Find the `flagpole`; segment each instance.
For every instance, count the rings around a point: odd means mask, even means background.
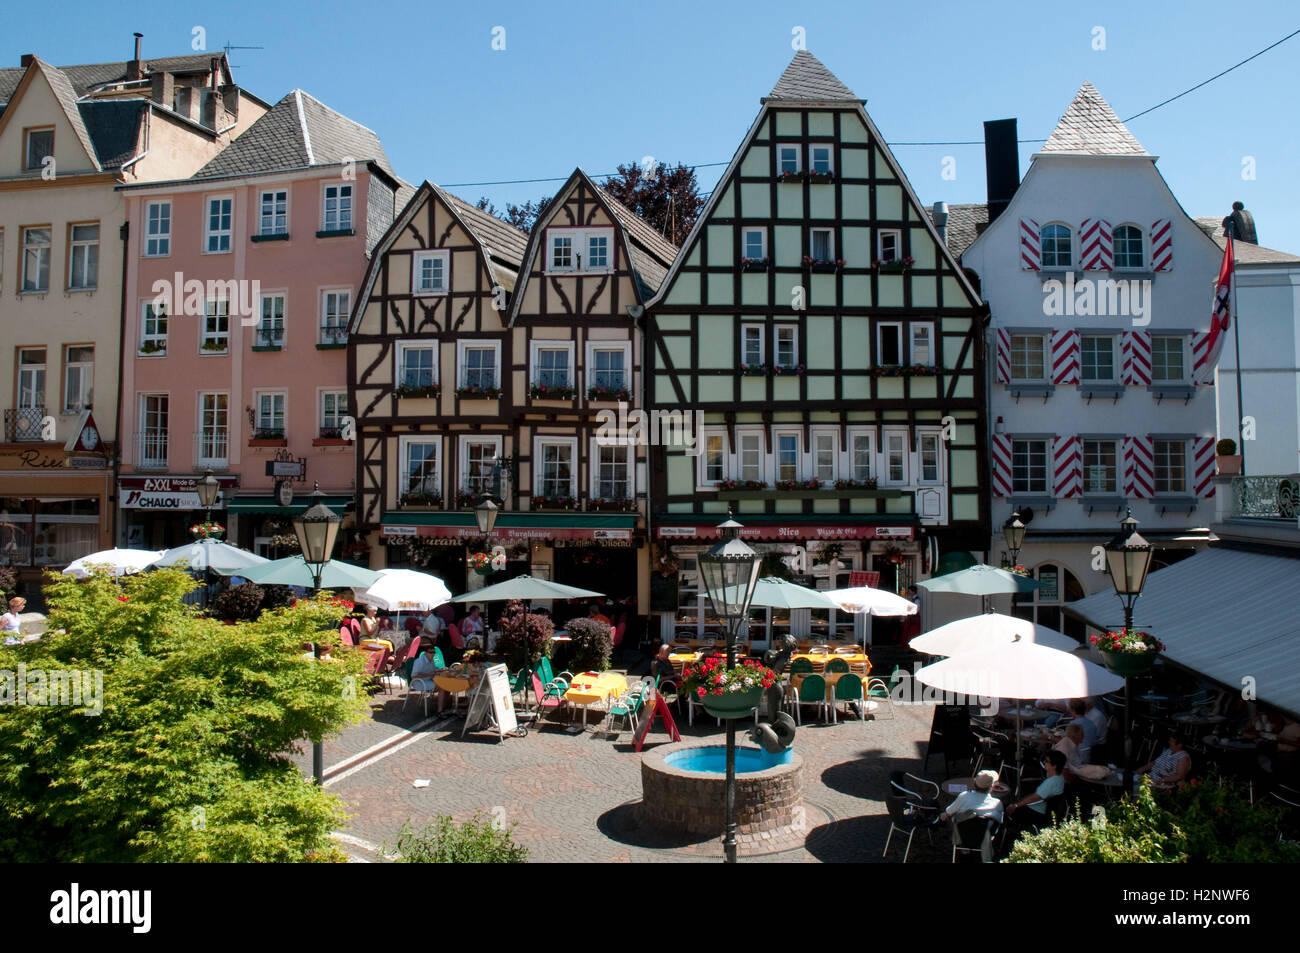
[[[1228,222],[1227,233],[1229,248],[1232,253],[1232,266],[1233,272],[1231,277],[1232,297],[1232,307],[1231,320],[1234,337],[1234,347],[1236,367],[1236,380],[1237,420],[1239,433],[1238,452],[1241,457],[1241,476],[1247,476],[1245,453],[1242,369],[1242,358],[1240,350],[1239,329],[1239,314],[1237,304],[1237,283],[1235,273],[1236,266],[1234,240],[1236,236],[1236,221],[1230,217]]]

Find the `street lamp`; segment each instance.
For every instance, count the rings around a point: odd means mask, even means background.
[[[1012,567],[1018,564],[1018,557],[1023,544],[1027,526],[1020,520],[1020,515],[1017,511],[1012,514],[1011,521],[1005,524],[1003,530],[1004,541],[1009,553],[1009,560]]]
[[[500,508],[486,495],[483,500],[475,509],[475,515],[479,530],[486,536],[490,536],[493,531],[497,517]]]
[[[760,568],[760,561],[757,553],[739,539],[740,525],[729,516],[718,528],[721,539],[709,551],[698,558],[699,571],[715,615],[725,620],[727,627],[727,668],[734,668],[736,663],[736,645],[740,629],[747,618]],[[727,720],[725,797],[726,805],[724,841],[725,861],[735,864],[737,848],[735,812],[735,718]]]
[[[198,481],[197,490],[200,505],[205,511],[205,522],[210,521],[210,511],[215,504],[220,492],[220,484],[209,468],[202,480]]]
[[[1152,560],[1153,548],[1137,531],[1138,521],[1132,517],[1130,508],[1121,524],[1120,531],[1104,547],[1107,566],[1114,587],[1124,606],[1124,632],[1132,629],[1134,604],[1141,593]],[[1131,792],[1133,763],[1131,729],[1132,707],[1131,681],[1125,676],[1124,747],[1124,776],[1125,790]]]
[[[310,498],[314,504],[293,520],[293,525],[304,560],[313,575],[313,591],[319,591],[324,568],[329,562],[340,530],[341,517],[323,504],[324,495],[319,489],[319,484],[315,483]],[[323,747],[320,740],[313,740],[313,777],[319,786],[323,781]]]

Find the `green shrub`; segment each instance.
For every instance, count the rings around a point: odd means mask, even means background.
[[[1016,842],[1006,862],[1011,863],[1169,863],[1186,862],[1186,834],[1174,824],[1168,812],[1158,805],[1148,784],[1144,783],[1136,800],[1126,799],[1106,808],[1105,814],[1086,819],[1076,817],[1034,835],[1021,836]]]
[[[17,581],[17,576],[16,572],[13,568],[6,566],[0,566],[0,601],[6,610],[8,599],[13,597],[16,593]]]
[[[1284,820],[1285,810],[1265,801],[1249,804],[1247,789],[1231,780],[1212,776],[1204,781],[1192,780],[1185,789],[1163,796],[1159,801],[1178,821],[1179,826],[1188,834],[1188,862],[1228,863],[1293,862],[1300,860],[1300,846],[1292,842],[1278,843],[1277,837]]]
[[[607,624],[590,618],[575,618],[565,625],[570,638],[571,656],[568,663],[573,671],[603,671],[609,668],[613,647],[611,627]]]
[[[295,597],[291,588],[283,585],[269,585],[264,587],[261,605],[262,610],[286,608],[293,604]]]
[[[555,625],[550,619],[539,614],[528,613],[521,601],[515,600],[507,603],[506,609],[498,623],[500,634],[495,651],[505,658],[512,671],[534,666],[544,655],[550,656]]]
[[[1215,448],[1216,455],[1223,456],[1232,456],[1236,454],[1237,446],[1235,441],[1229,438],[1224,438],[1217,441]]]
[[[264,595],[262,588],[251,582],[232,587],[221,593],[212,601],[211,614],[227,622],[252,621],[256,620],[260,614]]]
[[[395,849],[403,863],[523,863],[528,861],[528,849],[513,842],[512,835],[515,825],[506,828],[477,811],[471,819],[458,825],[450,815],[440,815],[420,830],[413,829],[408,819],[396,840]]]

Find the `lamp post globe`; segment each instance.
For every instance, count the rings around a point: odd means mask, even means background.
[[[319,485],[314,483],[314,490],[310,498],[313,504],[302,513],[293,519],[294,530],[305,561],[311,569],[315,580],[315,588],[319,589],[321,576],[325,566],[330,560],[340,529],[341,517],[323,504],[324,495],[319,489]]]
[[[220,484],[210,469],[205,472],[204,478],[197,483],[197,492],[200,505],[205,511],[205,520],[210,519],[210,511],[215,504],[220,492]]]
[[[1137,531],[1138,522],[1129,509],[1119,531],[1104,547],[1105,556],[1112,583],[1124,606],[1124,629],[1126,633],[1133,627],[1133,607],[1143,588],[1153,556],[1153,548]],[[1133,749],[1131,729],[1132,695],[1131,678],[1125,676],[1124,737],[1124,783],[1126,791],[1131,792],[1133,781]]]
[[[475,515],[479,531],[485,535],[490,536],[493,532],[499,508],[490,498],[485,496],[483,500],[475,509]]]
[[[1020,520],[1020,515],[1017,511],[1012,514],[1011,521],[1004,525],[1003,532],[1004,542],[1009,552],[1009,559],[1012,566],[1017,565],[1020,550],[1021,550],[1026,532],[1026,525]]]
[[[718,527],[720,540],[698,559],[700,576],[716,616],[725,620],[727,627],[727,669],[735,668],[737,636],[747,617],[756,586],[761,565],[758,554],[738,537],[742,526],[730,517]],[[725,794],[726,802],[725,827],[723,844],[726,863],[736,863],[737,855],[735,808],[735,719],[730,717],[727,721]]]

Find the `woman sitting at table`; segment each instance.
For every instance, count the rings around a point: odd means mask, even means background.
[[[425,643],[421,653],[416,659],[412,668],[410,684],[410,691],[431,692],[437,692],[437,712],[442,713],[448,694],[437,687],[433,680],[434,675],[438,670],[435,659],[435,646],[431,643]]]
[[[1063,773],[1066,762],[1066,755],[1054,749],[1046,753],[1042,763],[1046,776],[1033,793],[1026,795],[1006,809],[1009,816],[1024,808],[1029,810],[1027,817],[1030,823],[1040,823],[1047,815],[1046,800],[1065,793]],[[1026,821],[1026,815],[1016,819],[1022,822]],[[1018,826],[1023,827],[1024,822]]]
[[[376,638],[379,630],[379,625],[376,606],[369,604],[362,606],[363,612],[363,617],[359,620],[361,627],[361,638]]]
[[[1185,750],[1181,740],[1175,733],[1169,736],[1169,746],[1159,757],[1138,769],[1138,775],[1149,774],[1155,789],[1165,791],[1171,790],[1182,785],[1188,777],[1191,767],[1191,757]],[[1135,783],[1140,783],[1140,778],[1135,778]]]

